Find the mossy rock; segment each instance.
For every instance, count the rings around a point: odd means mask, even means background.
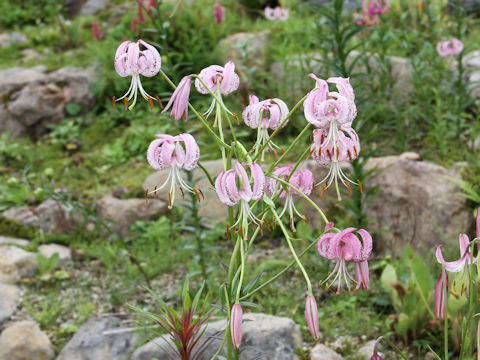
[[[17,238],[27,239],[31,240],[35,238],[36,234],[36,230],[32,227],[28,227],[23,225],[19,222],[11,219],[6,218],[0,214],[0,235]]]

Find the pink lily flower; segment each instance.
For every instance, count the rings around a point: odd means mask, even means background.
[[[216,24],[218,24],[224,21],[225,21],[226,16],[226,12],[224,6],[223,6],[218,2],[217,1],[214,5],[214,19]]]
[[[275,98],[261,101],[254,95],[249,95],[250,103],[243,111],[242,116],[246,125],[253,129],[257,129],[260,125],[260,130],[258,134],[257,141],[254,147],[259,148],[265,144],[269,137],[268,129],[274,130],[278,129],[287,116],[289,112],[287,105],[282,100]],[[281,148],[270,141],[267,147],[273,151]],[[287,121],[281,126],[284,127],[289,122]]]
[[[318,310],[316,300],[312,294],[306,297],[305,313],[308,327],[312,336],[316,341],[319,337],[319,321]]]
[[[184,76],[173,93],[169,101],[166,106],[162,112],[163,113],[169,109],[172,105],[172,110],[169,116],[173,116],[177,122],[183,115],[184,120],[186,121],[188,117],[188,111],[189,97],[191,85],[192,80],[190,76]]]
[[[222,67],[218,65],[212,65],[202,70],[198,75],[209,89],[205,87],[199,79],[195,79],[195,86],[198,92],[202,94],[209,94],[209,90],[217,95],[220,91],[220,101],[222,101],[221,95],[226,96],[238,89],[240,80],[238,75],[235,72],[235,66],[233,62],[229,61]],[[204,115],[208,117],[213,110],[216,104],[215,97],[210,107]],[[230,114],[232,113],[227,110]]]
[[[265,186],[265,176],[260,166],[256,163],[244,164],[250,169],[253,181],[253,191],[249,178],[245,169],[239,162],[236,162],[233,169],[221,172],[217,177],[215,184],[216,193],[222,203],[228,206],[234,206],[240,202],[240,208],[238,220],[231,226],[234,228],[240,224],[240,231],[242,238],[246,237],[248,233],[248,221],[259,224],[262,222],[253,214],[248,203],[253,200],[259,200],[263,198]],[[237,185],[237,178],[239,181],[239,185]]]
[[[124,41],[117,49],[114,62],[116,72],[122,77],[131,76],[132,78],[130,86],[127,92],[117,100],[113,99],[115,105],[115,102],[124,99],[126,109],[132,110],[136,103],[138,91],[144,99],[148,101],[151,107],[153,107],[153,97],[146,92],[143,88],[140,79],[140,75],[151,77],[155,76],[159,71],[161,67],[161,57],[157,50],[152,46],[142,40],[138,40],[138,42]],[[133,102],[128,108],[128,103],[133,97]],[[146,49],[140,51],[140,44]]]
[[[271,8],[267,6],[264,11],[265,11],[265,15],[268,20],[273,20],[273,21],[277,20],[281,21],[285,21],[288,19],[289,15],[289,11],[288,9],[284,9],[279,6],[275,7],[276,8]]]
[[[464,46],[462,42],[456,38],[454,38],[450,41],[440,41],[437,46],[437,52],[438,52],[440,56],[444,57],[448,56],[452,56],[460,54],[463,50]]]
[[[480,239],[480,208],[477,209],[476,222],[476,238],[479,239]]]
[[[445,316],[446,303],[446,299],[448,295],[448,286],[449,288],[448,274],[443,267],[437,281],[435,292],[435,314],[437,320],[443,320]]]
[[[318,239],[317,245],[317,249],[320,255],[329,260],[336,260],[336,264],[334,269],[326,279],[322,282],[330,289],[328,282],[333,278],[331,282],[333,284],[337,283],[337,294],[340,292],[342,277],[350,291],[350,282],[356,282],[356,290],[360,288],[369,289],[369,280],[368,259],[371,254],[373,245],[371,236],[366,230],[353,228],[348,228],[338,233],[327,232]],[[349,274],[346,264],[349,261],[354,262],[356,274],[355,279]],[[361,236],[362,242],[354,233],[355,230]]]
[[[316,80],[316,88],[309,93],[304,103],[304,113],[306,120],[316,127],[326,129],[334,127],[343,126],[350,127],[356,116],[355,96],[348,78],[330,78],[326,81],[318,78],[313,73],[308,76]],[[338,92],[330,92],[328,88],[328,82],[337,85]]]
[[[339,181],[347,188],[350,196],[352,191],[350,183],[355,185],[357,184],[346,175],[343,171],[340,164],[342,162],[355,160],[358,156],[361,149],[358,134],[351,128],[342,128],[333,132],[334,136],[328,136],[333,133],[322,129],[315,129],[313,132],[313,143],[311,149],[311,155],[320,166],[330,166],[329,172],[318,184],[322,184],[322,191],[324,195],[328,188],[333,184],[336,186],[338,199],[342,200],[338,188]]]
[[[288,209],[290,220],[290,227],[293,232],[297,232],[294,225],[294,214],[303,219],[306,223],[307,221],[306,217],[299,212],[295,206],[293,198],[294,196],[301,197],[301,195],[291,188],[285,185],[285,189],[280,185],[276,179],[268,177],[266,180],[266,192],[270,197],[279,194],[279,198],[285,198],[285,204],[283,209],[279,215],[280,219]],[[290,184],[298,189],[303,193],[308,196],[311,194],[313,187],[313,175],[311,171],[307,170],[298,170],[300,171],[295,171],[288,181]],[[273,175],[286,181],[290,175],[293,168],[293,166],[286,166],[282,167],[276,167],[273,172]]]
[[[165,134],[157,134],[158,139],[152,141],[147,151],[147,161],[152,168],[159,171],[169,168],[169,174],[166,181],[159,187],[149,193],[155,193],[162,189],[170,183],[170,191],[168,192],[169,200],[169,208],[172,208],[175,198],[175,192],[176,186],[179,186],[183,196],[185,191],[195,193],[200,201],[200,196],[201,190],[193,188],[186,183],[181,176],[180,169],[190,171],[196,168],[200,154],[200,150],[193,136],[189,134],[181,134],[177,136],[172,136]]]
[[[231,314],[230,327],[233,345],[236,349],[239,349],[241,344],[242,336],[242,319],[243,313],[241,305],[237,303],[233,305]]]
[[[369,15],[369,16],[373,16],[382,14],[382,15],[387,13],[389,9],[390,5],[388,0],[364,0],[362,3],[362,7],[363,13]]]
[[[92,24],[92,32],[95,38],[99,41],[101,40],[101,34],[98,22],[94,21]]]

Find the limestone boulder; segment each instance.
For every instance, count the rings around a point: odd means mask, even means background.
[[[166,203],[157,199],[150,199],[147,201],[144,199],[119,199],[109,195],[107,195],[98,201],[98,214],[101,219],[113,221],[113,230],[122,236],[128,235],[130,231],[130,227],[137,221],[153,220],[166,213],[167,207]]]
[[[122,320],[115,316],[105,316],[101,317],[92,317],[81,327],[63,349],[56,360],[80,360],[103,359],[129,360],[131,353],[139,343],[141,339],[140,335],[135,332],[135,328],[122,324]]]
[[[370,159],[365,168],[369,169],[376,168],[382,172],[365,185],[367,189],[376,185],[381,190],[368,209],[367,216],[372,219],[371,227],[384,230],[376,235],[375,249],[396,255],[401,253],[406,245],[410,244],[414,249],[424,254],[431,253],[440,244],[458,246],[458,235],[469,231],[473,222],[473,218],[460,189],[450,180],[461,176],[453,169],[447,169],[439,165],[424,161],[417,161],[401,155]]]
[[[38,324],[33,321],[20,321],[9,324],[6,328],[0,335],[0,360],[51,360],[55,354],[51,343],[47,335],[39,328]]]
[[[80,215],[74,211],[72,207],[53,200],[47,200],[35,207],[24,206],[10,209],[3,213],[4,217],[17,221],[26,226],[31,226],[49,233],[71,233],[82,220]]]
[[[76,67],[66,67],[48,74],[45,72],[46,68],[41,66],[30,68],[13,68],[0,70],[0,105],[2,121],[0,125],[0,132],[9,131],[15,137],[28,134],[36,138],[46,133],[48,125],[59,123],[66,114],[66,107],[70,104],[76,104],[85,111],[91,109],[94,104],[94,97],[91,89],[94,79],[93,71]]]

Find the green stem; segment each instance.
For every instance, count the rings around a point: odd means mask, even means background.
[[[271,208],[271,210],[277,220],[282,231],[284,235],[289,247],[292,254],[307,283],[308,291],[308,295],[312,295],[312,285],[307,273],[299,259],[292,244],[290,237],[287,230],[284,225],[274,208]]]
[[[391,341],[387,338],[383,336],[379,337],[376,342],[374,351],[376,351],[377,346],[380,341],[384,341],[398,354],[404,359],[407,360],[409,360],[409,358]]]
[[[293,260],[293,261],[278,273],[268,280],[260,285],[256,288],[240,298],[240,302],[241,301],[245,300],[252,296],[259,291],[273,282],[286,272],[291,268],[297,263],[297,260]],[[300,260],[309,250],[315,246],[317,242],[315,241],[314,241],[304,250],[297,256]]]
[[[204,172],[207,177],[210,184],[211,184],[214,188],[215,184],[211,176],[210,175],[207,170],[199,160],[197,164],[198,165],[203,172]]]

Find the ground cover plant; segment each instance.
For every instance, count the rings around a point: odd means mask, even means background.
[[[0,235],[30,240],[23,248],[34,253],[50,242],[70,247],[74,261],[64,264],[58,255],[34,254],[35,271],[18,282],[26,293],[12,320],[32,318],[46,332],[58,355],[88,318],[105,313],[122,313],[136,319],[135,326],[145,341],[160,335],[171,343],[170,354],[174,359],[240,359],[247,346],[242,338],[246,314],[260,312],[292,318],[301,328],[304,346],[295,350],[299,359],[310,359],[310,349],[321,341],[348,359],[361,359],[358,349],[368,340],[376,340],[367,359],[407,358],[474,359],[478,353],[478,252],[480,191],[479,100],[474,65],[480,37],[479,16],[462,1],[382,0],[362,1],[145,1],[110,3],[92,16],[73,15],[70,8],[49,2],[9,4],[0,17],[2,32],[21,32],[27,40],[0,48],[1,69],[44,65],[48,75],[65,66],[87,67],[95,74],[90,89],[94,99],[91,104],[66,103],[60,120],[47,124],[39,134],[30,129],[19,135],[6,128],[0,138]],[[464,198],[467,227],[458,226],[460,259],[449,263],[457,255],[456,238],[445,240],[436,229],[426,252],[414,244],[391,249],[384,236],[396,231],[372,218],[372,208],[388,185],[379,180],[389,168],[371,167],[372,159],[408,152],[459,174],[445,177]],[[66,234],[10,217],[8,212],[25,205],[35,209],[49,201],[62,204],[75,224]],[[125,230],[103,213],[101,201],[113,191],[117,200],[143,199],[141,204],[166,203],[161,215],[134,219]],[[225,330],[210,338],[203,324],[225,318]],[[6,110],[18,96],[1,95]],[[218,202],[215,212],[204,214],[211,198]],[[385,201],[384,208],[396,208],[396,202]],[[431,184],[421,184],[428,193]]]

